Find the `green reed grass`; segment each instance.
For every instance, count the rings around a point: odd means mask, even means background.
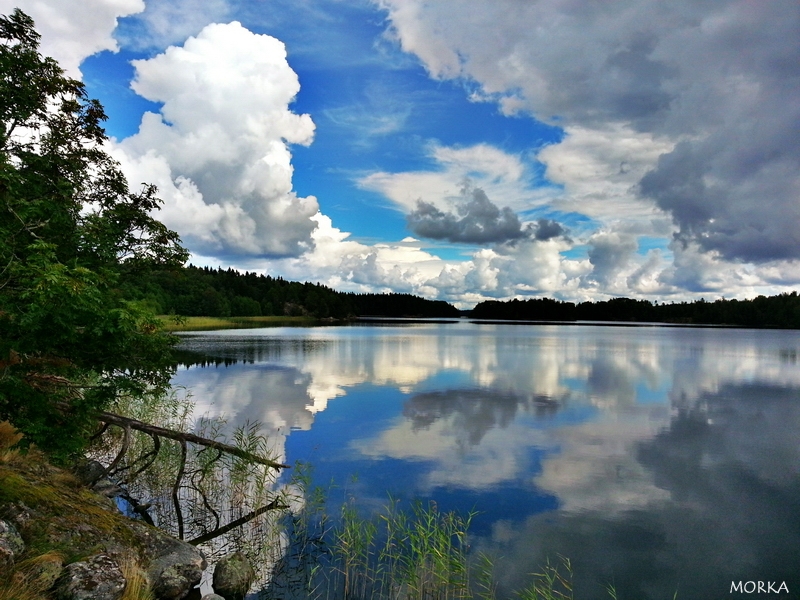
[[[470,553],[468,530],[475,513],[462,516],[455,512],[441,512],[435,502],[415,501],[406,509],[394,497],[375,515],[363,516],[352,496],[344,503],[336,520],[329,518],[324,511],[324,495],[316,488],[305,507],[314,517],[294,516],[294,533],[305,551],[310,550],[306,561],[293,562],[295,572],[302,563],[303,573],[295,582],[302,581],[302,593],[276,588],[263,592],[260,598],[304,598],[316,600],[496,600],[495,560],[486,553]],[[513,594],[521,600],[574,600],[572,562],[560,554],[555,562],[549,561],[531,576],[529,584]],[[618,597],[614,585],[608,585],[604,590],[612,600]]]

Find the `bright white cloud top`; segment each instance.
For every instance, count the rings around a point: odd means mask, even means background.
[[[57,0],[0,0],[4,13],[18,5],[36,19],[45,48],[109,107],[113,150],[131,180],[157,183],[166,204],[161,218],[180,233],[198,261],[325,283],[338,289],[412,292],[468,306],[482,299],[539,296],[582,300],[620,295],[663,300],[721,296],[742,297],[791,291],[800,281],[800,145],[796,141],[800,112],[800,6],[792,0],[715,2],[631,0],[609,3],[494,0],[385,0],[353,5],[327,0],[293,1],[99,0],[68,4]]]
[[[284,43],[267,35],[256,35],[235,22],[209,25],[181,47],[171,46],[153,58],[133,61],[136,75],[131,85],[138,94],[151,101],[163,103],[160,114],[144,113],[138,133],[117,144],[117,156],[131,179],[156,182],[166,203],[161,217],[167,225],[180,231],[186,244],[196,253],[212,256],[295,256],[312,248],[311,232],[317,224],[310,219],[319,211],[315,197],[300,198],[292,190],[292,164],[288,144],[310,144],[315,127],[309,115],[296,115],[288,107],[300,88],[297,76],[287,63]]]

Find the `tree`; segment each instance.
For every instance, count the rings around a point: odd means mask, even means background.
[[[39,38],[32,19],[18,9],[8,16],[0,16],[0,418],[12,421],[31,441],[61,457],[78,450],[96,421],[91,418],[121,394],[159,393],[167,389],[172,371],[169,351],[172,341],[152,314],[121,296],[118,283],[127,275],[154,266],[180,266],[188,256],[177,235],[151,215],[161,205],[153,186],[145,185],[138,193],[131,192],[118,164],[107,154],[103,107],[89,97],[82,83],[67,76],[55,61],[39,54]]]

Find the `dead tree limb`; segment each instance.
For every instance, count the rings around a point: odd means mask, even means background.
[[[172,496],[173,504],[176,515],[178,530],[178,539],[183,540],[184,538],[184,524],[179,495],[181,481],[183,478],[187,456],[187,445],[185,440],[179,440],[181,451],[181,460],[180,465],[172,491]]]
[[[129,479],[131,480],[143,472],[153,464],[157,458],[161,447],[161,438],[153,434],[149,434],[153,441],[154,445],[152,450],[138,458],[130,465],[130,469],[138,462],[141,460],[144,464],[130,474]]]
[[[120,450],[116,456],[106,469],[106,475],[113,473],[115,468],[126,454],[127,453],[130,441],[131,427],[130,425],[123,425],[123,439]]]
[[[153,425],[131,418],[103,411],[96,415],[99,421],[124,427],[128,426],[132,429],[153,435],[182,442],[189,442],[220,450],[228,454],[256,463],[265,465],[278,470],[291,467],[290,465],[282,464],[241,449],[237,447],[189,433],[181,432]]]
[[[270,510],[283,509],[289,509],[287,505],[283,504],[276,498],[268,504],[233,521],[224,526],[190,540],[186,543],[193,545],[198,545],[216,538],[256,518],[262,514]]]

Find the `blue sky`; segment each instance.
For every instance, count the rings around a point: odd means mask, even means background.
[[[665,301],[707,297],[748,297],[794,290],[800,278],[800,150],[795,138],[800,112],[800,7],[791,0],[763,3],[735,0],[700,5],[690,1],[625,0],[615,3],[491,0],[302,0],[87,0],[78,4],[53,0],[0,0],[3,13],[18,5],[33,16],[43,36],[41,45],[107,107],[111,151],[134,186],[145,181],[157,184],[164,202],[161,218],[180,233],[196,264],[239,268],[323,283],[342,290],[410,292],[468,307],[483,299],[545,296],[576,300],[626,296]]]

